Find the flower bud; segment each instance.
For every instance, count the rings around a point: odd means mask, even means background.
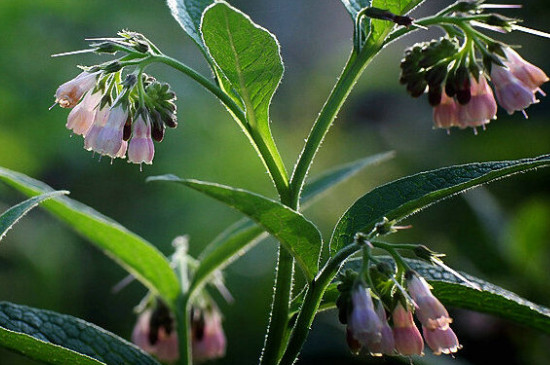
[[[464,66],[460,66],[456,71],[455,77],[456,93],[456,99],[459,104],[463,105],[467,104],[470,100],[471,96],[471,92],[470,88],[471,88],[470,76],[468,68]]]

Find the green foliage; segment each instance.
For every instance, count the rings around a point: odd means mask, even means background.
[[[200,24],[203,12],[207,7],[215,2],[214,0],[168,0],[167,3],[174,18],[176,19],[183,29],[193,40],[206,55],[206,48],[200,35]]]
[[[99,364],[114,365],[125,364],[154,365],[159,363],[138,348],[126,341],[94,325],[73,317],[49,311],[37,309],[6,302],[0,302],[0,345],[18,352],[28,357],[50,364],[70,364],[95,365]]]
[[[400,179],[379,187],[368,193],[355,202],[344,214],[340,219],[333,232],[330,249],[332,254],[353,241],[353,236],[358,232],[370,233],[379,222],[385,217],[391,221],[399,221],[432,204],[476,186],[516,173],[550,165],[550,155],[545,155],[534,159],[526,159],[511,161],[474,163],[443,168],[417,174]]]
[[[151,290],[161,296],[169,303],[173,303],[179,294],[180,288],[178,280],[168,261],[154,246],[117,223],[85,205],[74,200],[64,197],[59,197],[44,203],[43,207],[101,249]],[[54,190],[47,185],[22,174],[0,167],[0,179],[29,197],[46,193],[50,193]]]
[[[424,1],[425,0],[372,0],[372,6],[381,9],[388,10],[394,14],[403,15],[407,13]],[[383,41],[393,28],[394,27],[394,23],[385,20],[373,19],[370,26],[370,33],[372,37],[371,42],[377,43]]]
[[[26,214],[32,209],[42,202],[53,197],[69,193],[66,191],[53,191],[55,192],[46,193],[26,200],[10,208],[3,213],[0,217],[0,240],[2,240],[9,229],[10,229]]]
[[[268,31],[254,23],[248,16],[224,2],[220,2],[212,6],[205,11],[201,26],[202,37],[216,66],[217,73],[223,86],[228,83],[225,87],[227,93],[234,98],[238,105],[244,108],[248,125],[244,127],[250,132],[254,140],[262,139],[273,157],[278,155],[271,133],[269,123],[269,107],[272,98],[281,80],[284,69],[277,39]],[[285,170],[283,162],[278,156],[274,158],[280,172]]]
[[[180,179],[172,175],[166,175],[149,178],[148,181],[165,181],[176,182],[192,188],[218,200],[238,210],[253,220],[280,241],[283,246],[293,255],[308,280],[312,280],[318,269],[318,261],[320,250],[322,246],[322,238],[316,226],[299,213],[278,202],[256,194],[243,190],[212,183],[193,180]]]
[[[192,288],[199,287],[210,274],[216,269],[220,269],[229,264],[238,253],[246,252],[250,248],[265,237],[263,229],[247,218],[245,218],[232,225],[223,232],[202,252],[200,257],[201,261],[193,279]],[[369,166],[386,161],[394,155],[392,152],[386,152],[367,157],[347,164],[342,165],[324,173],[305,185],[301,198],[303,208],[308,207],[318,198],[335,186],[346,181],[361,171]]]

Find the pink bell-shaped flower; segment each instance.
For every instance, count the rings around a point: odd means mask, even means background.
[[[93,150],[95,151],[97,137],[106,124],[109,117],[110,111],[109,106],[104,106],[103,108],[96,110],[93,123],[92,125],[86,133],[84,141],[84,148],[89,151]]]
[[[64,108],[71,108],[75,106],[85,93],[92,89],[95,86],[97,77],[99,72],[91,73],[84,71],[73,79],[59,86],[55,95],[57,104]]]
[[[429,285],[424,279],[413,272],[407,272],[407,288],[416,305],[415,314],[422,325],[429,329],[447,329],[452,320],[449,316],[447,311],[441,303],[431,292]]]
[[[151,124],[148,116],[144,117],[140,113],[133,124],[133,133],[132,138],[129,143],[128,152],[128,161],[132,163],[139,164],[145,163],[146,164],[151,164],[154,156],[154,146],[151,134]]]
[[[515,51],[511,48],[507,47],[504,50],[506,56],[505,65],[509,68],[511,73],[526,86],[534,92],[538,91],[542,93],[540,86],[549,80],[548,76],[538,67],[526,61]]]
[[[226,339],[222,325],[221,316],[217,307],[201,311],[197,319],[194,319],[192,323],[192,358],[198,362],[218,358],[225,356],[226,344]]]
[[[410,310],[406,310],[399,301],[392,313],[393,325],[393,333],[396,350],[401,354],[406,356],[415,355],[423,355],[424,342],[420,333],[414,322],[412,313]]]
[[[513,114],[516,111],[522,111],[534,103],[538,102],[532,89],[526,85],[513,74],[510,69],[497,65],[493,65],[491,73],[491,78],[495,87],[495,91],[498,102],[509,114]]]
[[[95,114],[102,97],[100,93],[96,93],[88,92],[79,104],[71,110],[68,116],[66,127],[70,130],[72,130],[74,134],[85,136],[88,131],[94,122]]]
[[[470,82],[471,86],[470,91],[471,96],[470,100],[467,104],[458,106],[458,123],[461,128],[483,126],[489,123],[491,119],[496,119],[497,108],[497,104],[492,91],[486,79],[483,75],[479,75],[479,82],[472,77]]]
[[[105,124],[98,132],[93,145],[87,147],[102,155],[106,155],[115,158],[119,153],[123,144],[123,129],[128,117],[128,110],[121,105],[112,107]]]
[[[441,101],[438,105],[433,108],[433,114],[434,124],[436,128],[443,128],[448,129],[455,126],[458,126],[458,103],[451,97],[447,96],[444,90],[442,93]]]
[[[458,341],[457,337],[451,328],[449,326],[445,329],[438,328],[434,329],[429,329],[423,325],[423,334],[427,344],[432,350],[435,355],[445,354],[449,354],[457,352],[461,347]]]
[[[175,331],[167,332],[165,328],[161,326],[156,329],[152,328],[151,323],[152,310],[147,310],[140,314],[140,315],[132,333],[132,341],[134,343],[145,351],[156,356],[159,360],[167,362],[174,362],[179,358],[178,339]],[[156,331],[156,333],[151,333],[151,331]],[[151,340],[153,337],[154,341]]]

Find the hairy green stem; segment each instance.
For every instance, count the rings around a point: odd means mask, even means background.
[[[324,293],[326,289],[338,272],[343,262],[351,255],[361,248],[360,244],[354,243],[347,246],[341,250],[327,262],[318,275],[310,284],[304,298],[303,304],[300,310],[285,352],[281,358],[280,365],[289,365],[293,364],[306,340],[311,325],[319,307]]]
[[[293,277],[294,265],[294,260],[290,253],[281,246],[279,246],[279,257],[277,271],[276,281],[269,324],[260,361],[260,365],[275,365],[279,361],[284,344],[284,339],[288,338],[287,333]]]
[[[189,365],[193,363],[192,359],[191,344],[191,340],[190,336],[191,332],[190,317],[189,297],[182,293],[178,298],[175,305],[172,309],[174,313],[177,329],[178,336],[179,356],[177,363],[179,365]]]
[[[312,128],[296,164],[290,181],[291,201],[291,206],[298,206],[300,195],[302,189],[308,172],[314,158],[325,136],[350,92],[365,68],[382,47],[382,44],[368,44],[358,55],[354,49],[341,75],[324,105],[319,115]]]

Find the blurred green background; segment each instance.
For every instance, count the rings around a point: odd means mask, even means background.
[[[0,9],[0,165],[30,175],[58,189],[70,189],[72,198],[86,203],[157,245],[166,254],[171,254],[170,243],[175,236],[189,234],[191,251],[195,255],[228,225],[240,218],[239,214],[210,199],[176,185],[144,182],[147,176],[167,173],[228,184],[275,197],[275,192],[251,146],[217,100],[187,78],[160,64],[147,69],[159,80],[169,82],[178,95],[179,128],[167,131],[165,140],[156,146],[155,164],[140,169],[123,161],[98,160],[82,148],[82,139],[65,130],[67,111],[57,107],[48,112],[57,86],[78,74],[77,64],[89,65],[105,60],[91,54],[50,59],[51,54],[85,48],[84,38],[112,36],[121,28],[142,32],[164,51],[208,75],[207,67],[196,47],[173,20],[164,1],[142,0],[125,1],[1,0]],[[459,163],[531,157],[550,152],[550,103],[546,99],[528,109],[529,119],[499,111],[499,118],[476,136],[469,130],[453,130],[450,135],[431,128],[431,109],[425,99],[411,99],[397,82],[402,49],[415,41],[440,36],[438,32],[422,31],[386,49],[365,73],[340,114],[313,167],[312,173],[378,152],[395,150],[397,154],[393,161],[370,169],[337,189],[310,208],[305,214],[320,226],[325,237],[329,237],[331,227],[353,201],[376,185],[419,171]],[[415,227],[392,237],[395,241],[424,243],[435,250],[448,253],[448,264],[496,283],[542,305],[550,306],[548,270],[550,263],[550,169],[516,176],[452,199],[406,220]],[[138,282],[113,295],[112,287],[125,276],[125,271],[62,224],[38,209],[22,220],[0,244],[0,299],[75,315],[129,339],[135,319],[132,309],[146,292]],[[288,168],[292,166],[311,125],[350,52],[352,25],[344,8],[338,0],[299,1],[295,0],[263,1],[230,1],[279,37],[286,66],[285,76],[272,106],[272,129]],[[218,363],[253,364],[259,355],[267,322],[276,252],[274,242],[268,239],[226,269],[227,285],[235,298],[234,304],[221,303],[228,342],[227,357]],[[550,337],[520,325],[476,313],[454,310],[455,328],[464,347],[453,359],[427,356],[418,363],[485,364],[489,361],[510,364],[547,364],[550,353]],[[337,323],[335,311],[319,315],[302,356],[301,364],[391,363],[391,360],[349,357],[342,326]],[[522,56],[550,72],[549,41],[517,32],[503,38],[510,44],[523,44]],[[525,25],[548,31],[549,3],[539,0],[508,14],[526,19]],[[0,211],[24,199],[21,195],[0,184]],[[0,365],[35,363],[0,348]],[[444,2],[428,1],[416,14],[428,13]]]

